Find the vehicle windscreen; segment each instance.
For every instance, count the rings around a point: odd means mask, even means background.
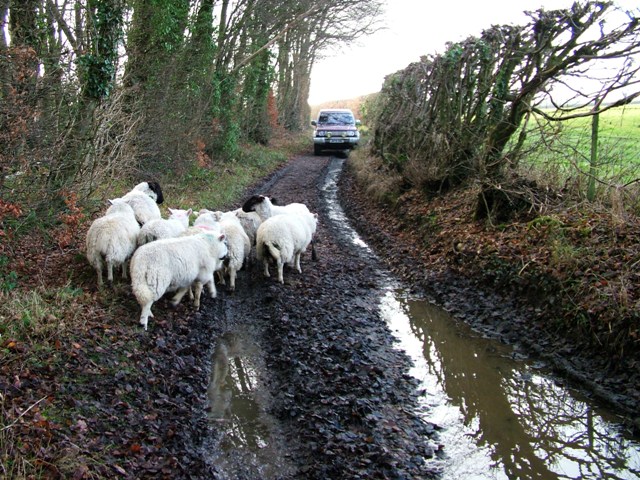
[[[354,125],[355,121],[353,115],[347,112],[329,112],[325,113],[320,113],[317,123],[323,125]]]

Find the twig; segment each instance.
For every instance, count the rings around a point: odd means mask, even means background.
[[[40,403],[47,398],[48,398],[48,394],[36,402],[29,407],[23,412],[10,424],[0,429],[0,432],[7,430],[12,427],[26,414]]]

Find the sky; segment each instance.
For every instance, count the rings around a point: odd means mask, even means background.
[[[383,21],[385,29],[362,39],[316,62],[311,73],[310,104],[315,105],[326,101],[348,99],[380,91],[385,76],[404,68],[424,55],[444,53],[446,41],[462,41],[470,36],[479,36],[483,30],[497,24],[509,24],[520,25],[528,23],[529,18],[522,12],[542,8],[548,10],[570,7],[574,0],[387,0]],[[615,3],[627,8],[637,8],[637,0],[620,0]]]

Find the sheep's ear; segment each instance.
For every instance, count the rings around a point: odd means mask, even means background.
[[[113,199],[109,199],[107,200],[108,204],[109,205],[113,205],[115,204],[115,200]]]
[[[225,240],[225,238],[226,238],[224,233],[220,234],[218,238],[221,242]]]
[[[190,208],[191,209],[188,209],[186,213],[188,215],[186,216],[191,216],[193,212],[194,211]]]
[[[172,215],[174,212],[174,210],[170,208],[168,208],[168,210]]]

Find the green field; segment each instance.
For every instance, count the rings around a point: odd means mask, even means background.
[[[527,168],[534,167],[551,167],[559,175],[559,179],[589,171],[591,150],[591,116],[547,124],[541,116],[536,116],[528,125],[529,131],[525,147],[529,153],[521,160],[521,164]],[[599,118],[598,159],[597,178],[608,183],[624,184],[640,177],[640,104],[635,104],[613,109],[601,113]],[[545,126],[542,131],[539,126]]]

